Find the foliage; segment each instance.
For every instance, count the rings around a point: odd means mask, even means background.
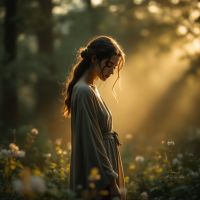
[[[27,134],[25,140],[24,150],[20,150],[15,141],[9,145],[10,150],[2,149],[0,155],[0,165],[1,169],[0,174],[0,197],[4,199],[62,199],[68,197],[71,199],[76,199],[76,193],[69,190],[70,155],[71,151],[70,143],[68,145],[68,149],[66,150],[61,149],[62,139],[57,139],[54,144],[50,141],[45,145],[49,146],[48,151],[52,153],[44,152],[38,152],[44,161],[33,163],[37,159],[30,160],[29,157],[39,157],[31,148],[35,148],[37,145],[38,130],[33,128]],[[185,132],[183,144],[186,152],[177,152],[175,141],[167,142],[162,141],[162,145],[154,153],[153,159],[148,160],[142,156],[137,156],[135,155],[128,160],[122,157],[124,167],[125,183],[126,187],[125,190],[121,189],[121,192],[126,191],[126,199],[129,200],[136,199],[141,200],[146,199],[153,200],[157,199],[161,200],[198,199],[199,195],[198,189],[200,185],[200,162],[199,155],[195,155],[194,152],[187,154],[187,145],[184,141],[188,141],[188,138],[195,135],[195,142],[200,140],[199,133],[200,129],[192,128],[193,131]],[[93,168],[89,177],[91,190],[82,190],[82,186],[78,184],[77,189],[80,190],[82,197],[78,199],[90,199],[95,197],[101,199],[102,196],[107,194],[105,190],[97,191],[95,188],[95,181],[99,180],[100,177],[98,173],[100,171],[96,168]],[[127,150],[133,146],[127,143],[127,149],[123,150],[122,155],[127,154],[125,155],[131,156]]]

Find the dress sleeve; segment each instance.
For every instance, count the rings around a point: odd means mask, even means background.
[[[111,164],[107,156],[107,154],[103,144],[103,137],[99,126],[97,114],[97,110],[95,106],[95,95],[90,87],[82,87],[77,89],[74,98],[72,108],[72,112],[74,116],[73,121],[74,132],[75,154],[80,154],[84,157],[80,158],[83,161],[82,166],[82,173],[85,173],[86,184],[86,188],[89,188],[89,181],[88,177],[92,168],[97,167],[99,171],[101,178],[95,182],[96,189],[103,189],[116,179],[118,175],[113,169]]]

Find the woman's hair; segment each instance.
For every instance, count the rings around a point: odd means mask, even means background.
[[[86,70],[91,66],[91,59],[93,55],[96,55],[99,64],[104,59],[108,58],[109,59],[114,55],[118,55],[120,59],[117,68],[117,78],[112,88],[114,94],[115,96],[115,93],[113,89],[116,83],[119,79],[119,73],[123,66],[125,62],[125,55],[122,48],[113,38],[106,36],[99,36],[94,38],[90,41],[89,42],[85,48],[81,47],[78,52],[77,61],[78,59],[77,64],[74,65],[65,83],[66,83],[66,87],[64,92],[63,93],[65,99],[64,102],[63,112],[63,116],[68,117],[70,117],[71,113],[71,100],[73,88],[74,86],[81,77]],[[104,68],[101,71],[102,74]]]

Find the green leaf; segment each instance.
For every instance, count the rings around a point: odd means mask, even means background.
[[[15,165],[20,168],[23,169],[23,165],[21,163],[17,162],[15,162]]]

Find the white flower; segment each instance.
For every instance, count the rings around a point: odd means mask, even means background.
[[[146,191],[142,192],[140,195],[143,197],[147,197],[148,195]]]
[[[15,191],[19,193],[22,192],[22,191],[24,187],[24,185],[22,181],[18,179],[12,181],[12,185],[14,190]]]
[[[142,156],[138,156],[134,159],[138,162],[143,162],[144,161],[144,157]]]
[[[61,145],[62,139],[56,139],[55,144],[57,145]]]
[[[50,158],[51,156],[51,154],[49,153],[47,154],[43,154],[43,157]]]
[[[167,144],[170,146],[175,145],[174,141],[169,142],[168,140]]]
[[[12,142],[9,146],[10,150],[13,151],[18,151],[19,149],[20,148],[13,143]]]
[[[175,157],[172,161],[173,166],[174,165],[178,165],[182,163],[176,158]]]
[[[198,178],[198,172],[191,171],[190,173],[192,177],[196,178],[197,176]]]
[[[179,153],[178,155],[177,153],[177,157],[180,159],[181,159],[183,158],[183,154]]]
[[[2,151],[1,149],[1,154],[7,156],[5,157],[10,157],[11,155],[11,150],[9,150],[3,149]]]
[[[37,193],[44,193],[46,190],[46,186],[44,181],[42,177],[38,176],[33,176],[33,174],[30,178],[30,182],[32,190]]]
[[[185,178],[182,176],[180,176],[180,179],[183,180]]]
[[[21,150],[19,151],[14,151],[13,155],[16,157],[25,157],[25,152]]]
[[[35,128],[34,127],[31,131],[31,133],[37,135],[38,134],[38,130]]]

